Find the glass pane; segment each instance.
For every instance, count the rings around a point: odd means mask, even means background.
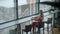
[[[40,2],[49,1],[54,2],[56,0],[40,0]]]
[[[43,10],[44,12],[50,10],[52,7],[50,5],[40,4],[40,10]]]
[[[41,9],[44,13],[43,12],[44,17],[43,21],[48,21],[46,20],[52,16],[50,14],[49,11],[52,7],[48,5],[46,5],[40,4],[40,11]]]
[[[18,0],[18,14],[19,18],[20,18],[32,15],[38,13],[38,10],[37,12],[38,9],[35,9],[39,6],[35,6],[39,4],[36,4],[36,0]]]
[[[15,15],[14,6],[14,0],[0,0],[0,23],[8,21],[15,19]]]

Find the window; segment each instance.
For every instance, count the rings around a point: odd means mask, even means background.
[[[14,0],[0,0],[0,23],[8,21],[15,19],[15,13],[14,4]]]
[[[38,6],[35,6],[39,4],[36,4],[36,0],[18,0],[18,12],[20,12],[21,11],[22,12],[17,15],[19,15],[19,19],[20,18],[32,15],[38,13]],[[37,8],[37,9],[36,10],[36,8]],[[20,14],[21,14],[21,15],[20,16]],[[20,10],[20,11],[19,11],[19,10]]]

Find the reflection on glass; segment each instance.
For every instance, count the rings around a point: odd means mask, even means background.
[[[50,10],[51,8],[51,6],[49,5],[40,4],[40,10],[43,10],[44,12]]]
[[[35,9],[39,6],[35,6],[38,4],[36,4],[36,0],[18,0],[18,14],[19,18],[25,17],[28,16],[35,14],[36,14],[38,9]]]
[[[0,23],[3,22],[10,21],[8,20],[13,20],[15,18],[14,11],[14,0],[0,0]]]

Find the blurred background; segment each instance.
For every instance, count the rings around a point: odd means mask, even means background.
[[[0,34],[60,34],[60,6],[59,3],[60,5],[60,0],[0,0]]]

